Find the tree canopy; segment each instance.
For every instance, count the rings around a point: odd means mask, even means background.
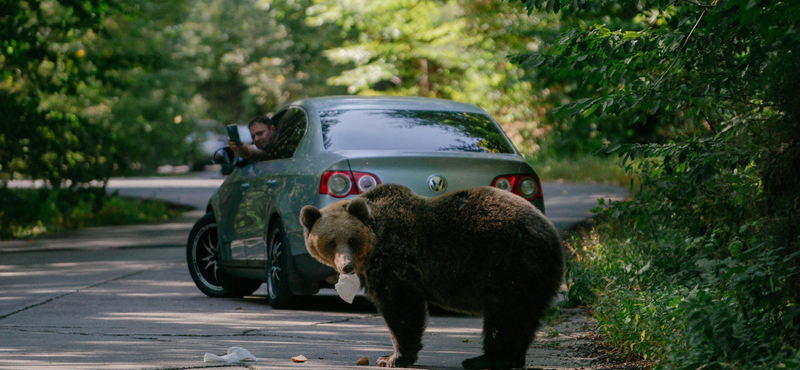
[[[481,105],[501,122],[516,144],[526,152],[538,149],[538,139],[546,132],[546,101],[540,97],[537,83],[524,78],[522,68],[509,62],[506,55],[538,45],[527,36],[558,29],[557,16],[542,14],[533,23],[522,9],[501,1],[388,0],[384,1],[251,0],[232,3],[215,0],[184,0],[169,2],[138,0],[122,3],[101,1],[23,0],[5,3],[0,21],[3,34],[2,66],[3,128],[0,146],[0,181],[18,178],[43,179],[56,186],[106,179],[113,175],[152,172],[157,165],[192,163],[197,157],[197,147],[207,130],[221,134],[224,124],[243,123],[256,114],[270,113],[283,103],[303,97],[336,94],[384,94],[440,97]]]
[[[101,36],[101,26],[109,9],[107,1],[66,2],[46,1],[39,2],[11,1],[0,4],[0,67],[0,109],[3,122],[0,134],[0,178],[6,181],[15,173],[60,184],[63,178],[84,182],[111,174],[120,155],[115,134],[111,129],[113,122],[109,119],[110,99],[100,93],[103,83],[98,66],[98,57],[92,53],[92,48]]]

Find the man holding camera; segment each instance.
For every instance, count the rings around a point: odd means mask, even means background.
[[[228,136],[228,145],[237,157],[245,159],[258,160],[266,159],[275,154],[272,149],[273,145],[277,140],[278,134],[278,130],[276,125],[270,118],[265,115],[255,116],[248,124],[248,127],[253,141],[253,145],[247,145],[240,142],[238,144]]]

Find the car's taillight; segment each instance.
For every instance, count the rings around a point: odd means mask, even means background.
[[[376,176],[368,173],[357,172],[353,172],[359,193],[362,193],[370,190],[376,187],[380,183]]]
[[[355,192],[352,183],[351,175],[349,172],[339,171],[330,171],[323,173],[320,186],[320,194],[329,194],[335,197],[344,197],[352,193],[353,195]]]
[[[496,187],[502,190],[509,191],[522,197],[528,200],[532,200],[543,196],[540,181],[536,175],[532,174],[521,174],[515,175],[504,175],[496,177],[492,182],[492,186]]]
[[[371,189],[380,184],[379,179],[373,174],[361,172],[337,171],[327,171],[322,174],[320,186],[320,194],[327,194],[339,198],[362,193]]]

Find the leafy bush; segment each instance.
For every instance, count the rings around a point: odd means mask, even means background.
[[[43,234],[94,226],[105,226],[137,223],[168,219],[188,210],[187,207],[172,205],[159,201],[124,198],[116,194],[109,196],[104,188],[53,189],[46,188],[38,189],[18,189],[0,188],[0,201],[4,206],[0,213],[0,239],[29,237]]]
[[[796,1],[766,0],[677,1],[539,0],[522,2],[529,10],[564,11],[568,24],[557,40],[539,52],[513,57],[535,74],[578,87],[558,112],[607,122],[611,116],[617,124],[641,123],[657,134],[644,144],[620,145],[610,140],[603,154],[617,153],[637,192],[632,201],[600,203],[597,211],[606,222],[587,236],[573,240],[574,260],[569,264],[570,302],[588,302],[595,310],[601,328],[618,346],[662,369],[749,369],[800,368],[800,191],[800,76],[798,48],[800,44],[800,5]]]
[[[797,356],[800,345],[800,308],[794,288],[800,275],[797,233],[793,232],[796,208],[784,208],[791,200],[779,207],[769,207],[754,151],[742,150],[746,146],[759,147],[751,141],[741,140],[732,131],[729,136],[719,135],[713,140],[701,139],[666,145],[636,145],[623,148],[621,156],[628,172],[638,177],[641,186],[635,200],[607,203],[601,200],[596,210],[606,222],[589,234],[572,241],[574,257],[568,265],[570,303],[591,303],[602,329],[615,344],[637,356],[650,360],[655,368],[680,369],[764,368],[798,368]],[[642,158],[632,166],[627,160],[638,157]]]

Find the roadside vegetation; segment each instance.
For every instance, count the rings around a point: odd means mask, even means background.
[[[125,225],[166,220],[189,210],[189,207],[169,204],[158,200],[135,199],[123,197],[116,194],[106,195],[105,189],[97,188],[75,190],[27,189],[0,189],[0,201],[3,205],[0,215],[0,240],[33,237],[44,234],[89,227]]]
[[[632,200],[598,204],[599,226],[577,233],[566,241],[572,253],[568,263],[569,305],[588,305],[597,317],[602,334],[629,356],[657,369],[800,369],[800,194],[795,186],[800,178],[800,58],[797,54],[799,43],[800,3],[768,0],[684,1],[623,1],[525,1],[528,8],[563,13],[566,25],[558,41],[541,52],[517,55],[514,60],[556,83],[575,86],[567,103],[555,109],[563,115],[578,120],[590,117],[644,126],[659,134],[637,143],[607,144],[595,152],[617,155],[626,174],[635,180]]]
[[[787,0],[381,0],[246,0],[233,3],[220,0],[136,1],[18,1],[0,4],[0,108],[6,121],[0,126],[0,232],[5,238],[91,225],[92,220],[124,220],[124,213],[147,219],[168,216],[170,211],[89,190],[82,183],[151,172],[163,165],[203,167],[199,146],[209,133],[223,134],[224,124],[244,124],[252,115],[272,112],[282,103],[303,97],[339,94],[428,96],[477,104],[493,116],[545,181],[594,181],[620,184],[632,188],[632,200],[598,204],[599,224],[566,240],[572,252],[568,263],[569,305],[588,305],[596,315],[602,332],[622,352],[656,369],[800,369],[800,195],[796,187],[800,180],[800,3]],[[13,179],[43,179],[55,190],[13,192],[6,184]]]
[[[626,187],[630,186],[631,179],[622,168],[618,159],[614,156],[605,156],[586,155],[582,156],[570,158],[538,156],[528,161],[536,171],[542,181],[557,181],[584,183],[604,183],[615,184]]]

